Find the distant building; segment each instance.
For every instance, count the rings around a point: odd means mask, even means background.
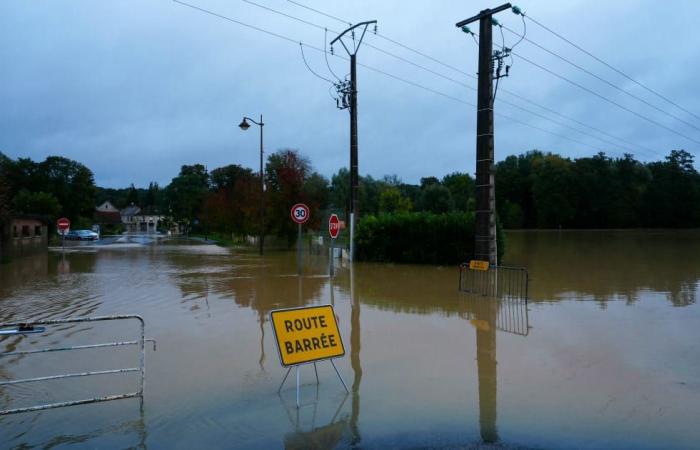
[[[125,225],[127,232],[134,233],[155,233],[162,226],[162,222],[165,220],[165,216],[159,214],[158,212],[151,208],[143,210],[139,207],[133,204],[121,210],[120,214],[122,223]]]
[[[95,224],[99,225],[101,233],[115,233],[121,229],[122,219],[120,211],[109,201],[107,201],[96,207],[94,218]]]
[[[106,201],[100,205],[96,207],[96,211],[101,212],[106,212],[115,213],[113,212],[119,213],[119,209],[114,206],[110,201]]]
[[[0,225],[0,258],[19,256],[37,251],[46,250],[48,247],[48,223],[46,219],[40,216],[26,215],[11,215],[4,218]]]

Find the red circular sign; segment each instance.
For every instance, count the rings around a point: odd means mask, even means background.
[[[62,232],[63,232],[67,231],[70,227],[70,220],[67,218],[59,218],[57,221],[57,229]]]
[[[335,214],[331,214],[329,218],[329,233],[331,237],[331,238],[335,239],[338,237],[340,230],[340,221],[337,215]]]
[[[302,224],[308,221],[310,214],[308,206],[302,203],[296,203],[291,209],[290,213],[292,220],[298,224]]]

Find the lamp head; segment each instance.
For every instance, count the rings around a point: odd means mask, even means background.
[[[239,129],[240,128],[244,131],[248,129],[250,126],[245,117],[239,125]]]

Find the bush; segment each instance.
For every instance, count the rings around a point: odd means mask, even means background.
[[[358,260],[406,263],[439,264],[458,264],[472,259],[474,251],[474,213],[457,212],[442,214],[420,212],[418,213],[397,213],[363,217],[358,226],[356,237],[356,252]],[[503,235],[499,226],[499,257],[503,252],[504,246]]]

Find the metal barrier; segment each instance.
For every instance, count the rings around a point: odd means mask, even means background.
[[[488,324],[488,326],[507,333],[525,336],[529,334],[530,327],[527,300],[523,298],[510,297],[502,298],[487,297],[473,294],[465,298],[465,310],[461,317],[471,320],[484,321]]]
[[[528,296],[529,278],[527,270],[523,268],[503,266],[491,266],[486,270],[470,269],[469,263],[464,263],[459,266],[460,270],[459,283],[459,290],[465,292],[480,294],[486,296],[504,298],[515,298],[527,300]]]
[[[53,325],[75,323],[110,321],[121,320],[138,320],[140,324],[140,339],[131,341],[123,341],[94,344],[47,348],[0,353],[0,358],[4,357],[76,350],[137,345],[140,347],[140,362],[139,367],[122,368],[118,369],[72,373],[13,380],[0,380],[0,386],[70,378],[122,373],[140,372],[140,389],[135,392],[76,400],[52,403],[28,407],[0,410],[0,416],[4,415],[35,411],[100,402],[139,397],[143,400],[143,396],[145,385],[145,342],[152,342],[154,352],[156,348],[156,340],[145,338],[145,324],[143,318],[137,315],[113,315],[105,316],[48,320],[24,321],[8,323],[0,323],[0,336],[13,335],[23,335],[33,333],[41,333],[45,331],[45,327],[37,327],[37,325]]]

